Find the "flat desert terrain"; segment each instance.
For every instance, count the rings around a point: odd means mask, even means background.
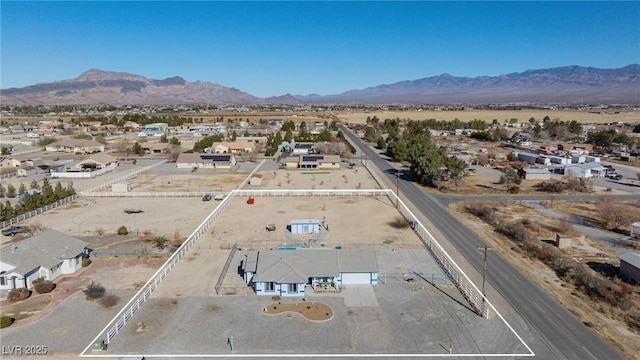
[[[377,116],[380,120],[396,118],[418,120],[428,119],[445,120],[450,121],[457,118],[463,121],[468,121],[476,119],[484,120],[489,123],[496,119],[500,122],[504,122],[514,118],[518,119],[519,123],[527,123],[531,117],[541,122],[545,115],[552,119],[557,119],[567,122],[574,120],[584,123],[594,123],[598,124],[615,122],[636,123],[640,123],[640,110],[632,111],[621,111],[616,114],[617,110],[603,110],[598,113],[586,111],[572,110],[470,110],[448,111],[389,111],[337,113],[338,117],[344,121],[356,123],[364,123],[367,117]]]

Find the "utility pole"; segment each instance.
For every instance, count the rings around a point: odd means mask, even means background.
[[[483,257],[484,255],[483,275],[482,284],[482,290],[481,288],[483,298],[482,299],[482,311],[487,311],[487,318],[488,316],[488,312],[486,309],[486,290],[485,292],[486,286],[486,279],[488,271],[488,255],[489,251],[494,249],[488,247],[486,244],[483,248],[479,248],[477,249],[478,251],[482,250],[484,252]]]
[[[400,173],[400,169],[397,169],[396,176],[396,194],[397,198],[396,203],[396,209],[400,208],[399,207],[400,194],[399,193],[399,185]]]

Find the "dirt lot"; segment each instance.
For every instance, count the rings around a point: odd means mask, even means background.
[[[497,251],[557,299],[567,308],[602,335],[616,345],[632,358],[637,358],[640,353],[640,336],[636,333],[631,332],[618,316],[613,316],[611,311],[606,310],[607,307],[594,302],[584,295],[571,284],[559,278],[555,272],[542,262],[531,257],[518,247],[516,243],[503,235],[498,233],[489,225],[464,210],[464,204],[452,204],[450,210],[459,215],[458,218]],[[559,221],[528,207],[511,201],[510,204],[493,203],[493,207],[501,217],[512,221],[518,219],[527,219],[531,225],[529,229],[537,230],[537,236],[541,239],[552,239],[556,233],[566,231],[567,236],[578,236],[577,232],[573,229],[563,229]],[[587,237],[583,239],[575,238],[571,247],[562,251],[577,261],[583,263],[593,262],[619,265],[617,255],[625,251],[618,248],[613,248]],[[582,208],[574,203],[555,202],[552,208],[556,211],[569,208]],[[584,214],[584,209],[579,212]]]
[[[515,118],[521,123],[527,122],[532,117],[540,121],[547,115],[552,119],[556,118],[567,122],[572,120],[576,120],[583,123],[599,123],[624,122],[637,123],[640,116],[640,111],[625,111],[615,114],[614,111],[597,113],[591,113],[587,111],[551,110],[461,110],[459,111],[408,111],[404,112],[390,111],[339,113],[338,116],[345,122],[364,123],[367,117],[371,117],[376,116],[382,120],[389,118],[394,119],[397,117],[404,119],[409,118],[414,120],[429,119],[445,120],[450,121],[457,118],[463,121],[468,121],[476,119],[480,119],[490,122],[497,119],[500,123]]]

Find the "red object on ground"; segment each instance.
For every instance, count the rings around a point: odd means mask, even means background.
[[[255,201],[254,197],[249,197],[247,201],[247,204],[254,204],[255,202]]]

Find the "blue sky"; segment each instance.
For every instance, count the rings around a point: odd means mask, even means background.
[[[447,73],[457,76],[497,75],[534,69],[572,65],[613,68],[640,62],[640,2],[253,2],[15,2],[2,0],[0,4],[0,54],[1,88],[17,87],[72,78],[91,68],[132,73],[156,79],[180,75],[188,81],[210,81],[263,97],[291,94],[302,95],[313,93],[325,95],[405,80],[412,80]]]

